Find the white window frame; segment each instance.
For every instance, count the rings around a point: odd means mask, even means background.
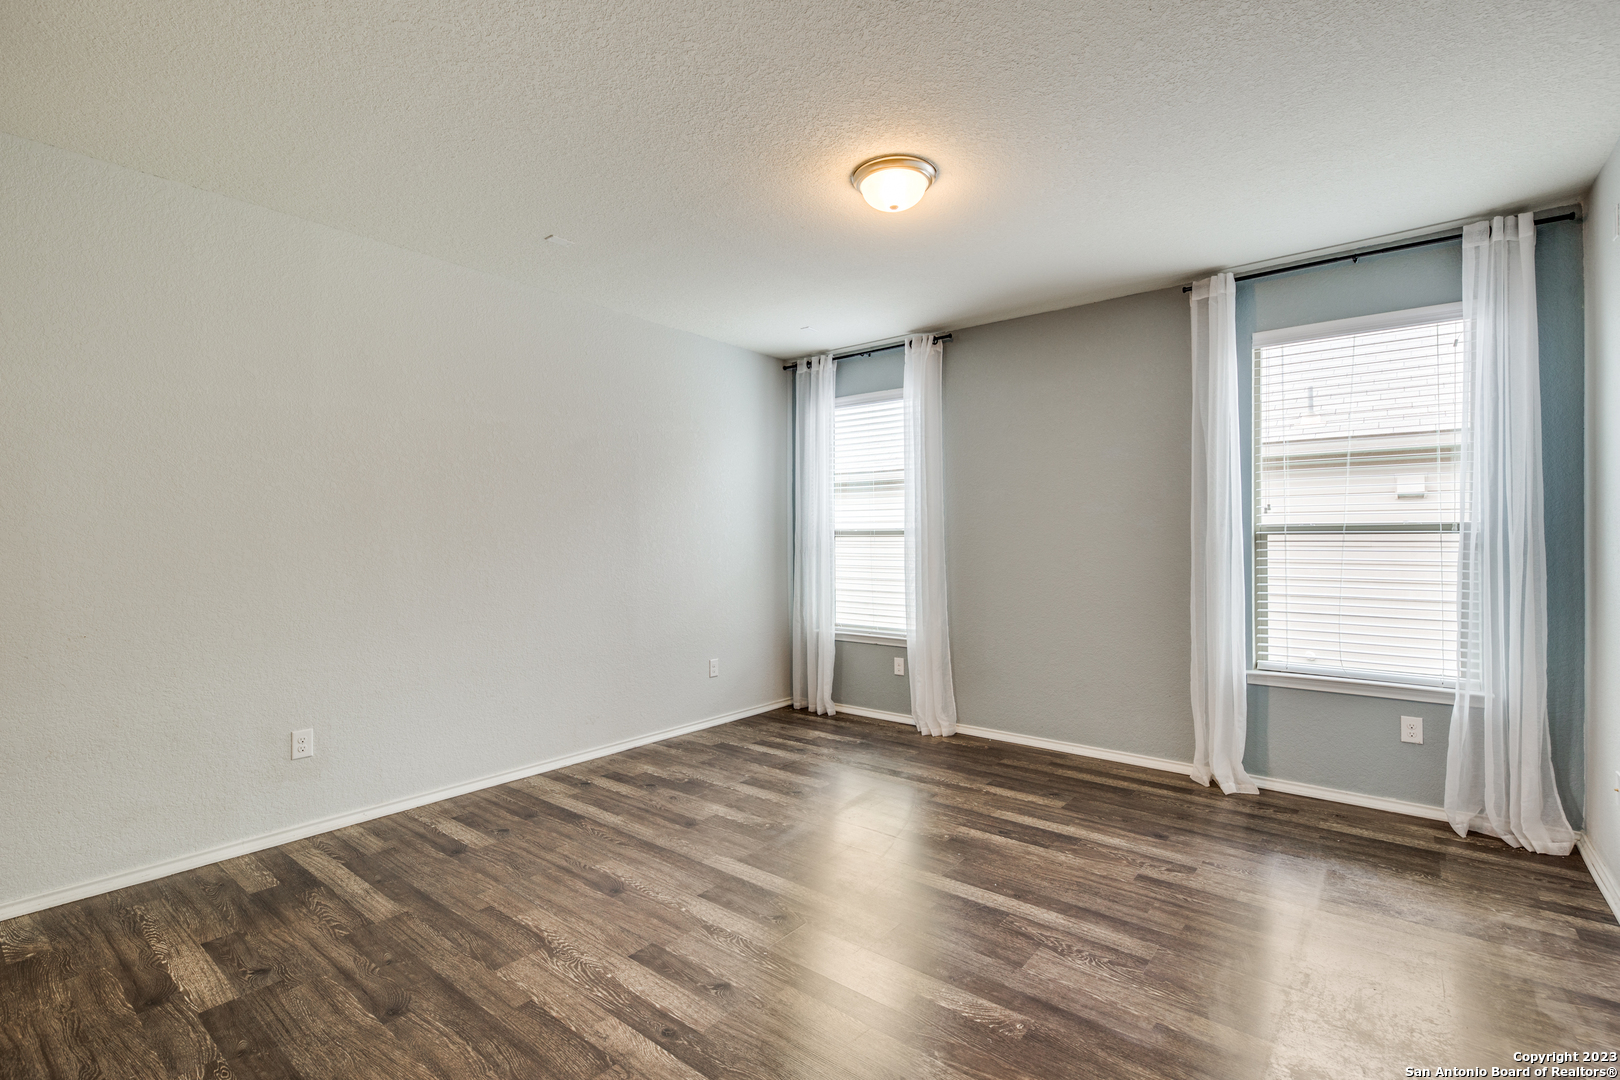
[[[1247,679],[1248,684],[1323,691],[1399,700],[1450,704],[1455,698],[1455,680],[1385,674],[1375,677],[1358,673],[1328,673],[1269,663],[1262,667],[1255,655],[1259,598],[1254,579],[1256,553],[1254,507],[1259,478],[1253,471],[1257,463],[1253,447],[1259,436],[1258,403],[1251,400],[1251,425],[1248,560],[1250,663]],[[1352,335],[1464,319],[1461,301],[1255,332],[1251,337],[1250,356],[1262,348],[1321,338]],[[1395,531],[1372,526],[1345,531]],[[1251,395],[1255,383],[1250,379]]]
[[[840,640],[891,647],[896,645],[905,646],[907,639],[904,633],[890,635],[864,630],[858,631],[835,628],[835,639]],[[835,397],[834,410],[841,406],[861,404],[901,399],[904,395],[901,387],[884,390]],[[835,528],[835,549],[837,532]]]
[[[839,396],[835,398],[835,408],[840,405],[856,405],[888,400],[898,400],[902,398],[903,392],[902,388],[894,388],[857,394]]]
[[[1463,317],[1462,303],[1458,302],[1449,303],[1256,332],[1252,335],[1251,349],[1255,349],[1321,338],[1373,332],[1447,321],[1460,321]]]

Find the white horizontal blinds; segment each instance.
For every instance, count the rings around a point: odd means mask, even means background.
[[[1262,595],[1256,621],[1256,654],[1261,667],[1441,683],[1455,678],[1457,533],[1283,533],[1257,537],[1256,588]]]
[[[1456,679],[1459,460],[1465,410],[1462,353],[1464,325],[1458,317],[1266,344],[1255,350],[1255,651],[1258,666],[1439,684]]]
[[[906,627],[904,583],[904,459],[902,402],[897,392],[876,401],[865,397],[836,406],[834,499],[837,627],[843,630],[904,636]]]

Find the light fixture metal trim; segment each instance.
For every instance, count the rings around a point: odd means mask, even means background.
[[[851,174],[850,179],[852,186],[859,190],[862,181],[868,176],[881,169],[890,168],[909,168],[921,173],[927,178],[930,187],[937,178],[938,172],[936,165],[926,159],[910,155],[884,155],[869,159],[859,164]]]

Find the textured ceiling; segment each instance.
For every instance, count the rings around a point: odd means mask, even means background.
[[[2,0],[0,13],[0,129],[768,353],[790,355],[919,329],[958,326],[1161,286],[1196,272],[1387,233],[1585,189],[1620,134],[1620,3],[1610,0],[1144,2],[608,0],[568,3],[291,0]],[[942,177],[917,209],[893,216],[871,211],[845,179],[856,162],[885,151],[922,154],[938,162]]]

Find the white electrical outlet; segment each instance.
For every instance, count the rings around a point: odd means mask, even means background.
[[[709,659],[709,677],[714,678],[719,676],[719,659]]]
[[[1422,717],[1403,716],[1400,718],[1401,724],[1401,741],[1418,744],[1423,744],[1422,725]]]
[[[292,732],[292,748],[291,755],[292,759],[310,757],[314,755],[314,733],[312,728],[296,730]]]
[[[893,658],[893,674],[897,676],[905,676],[905,658],[897,656]]]

